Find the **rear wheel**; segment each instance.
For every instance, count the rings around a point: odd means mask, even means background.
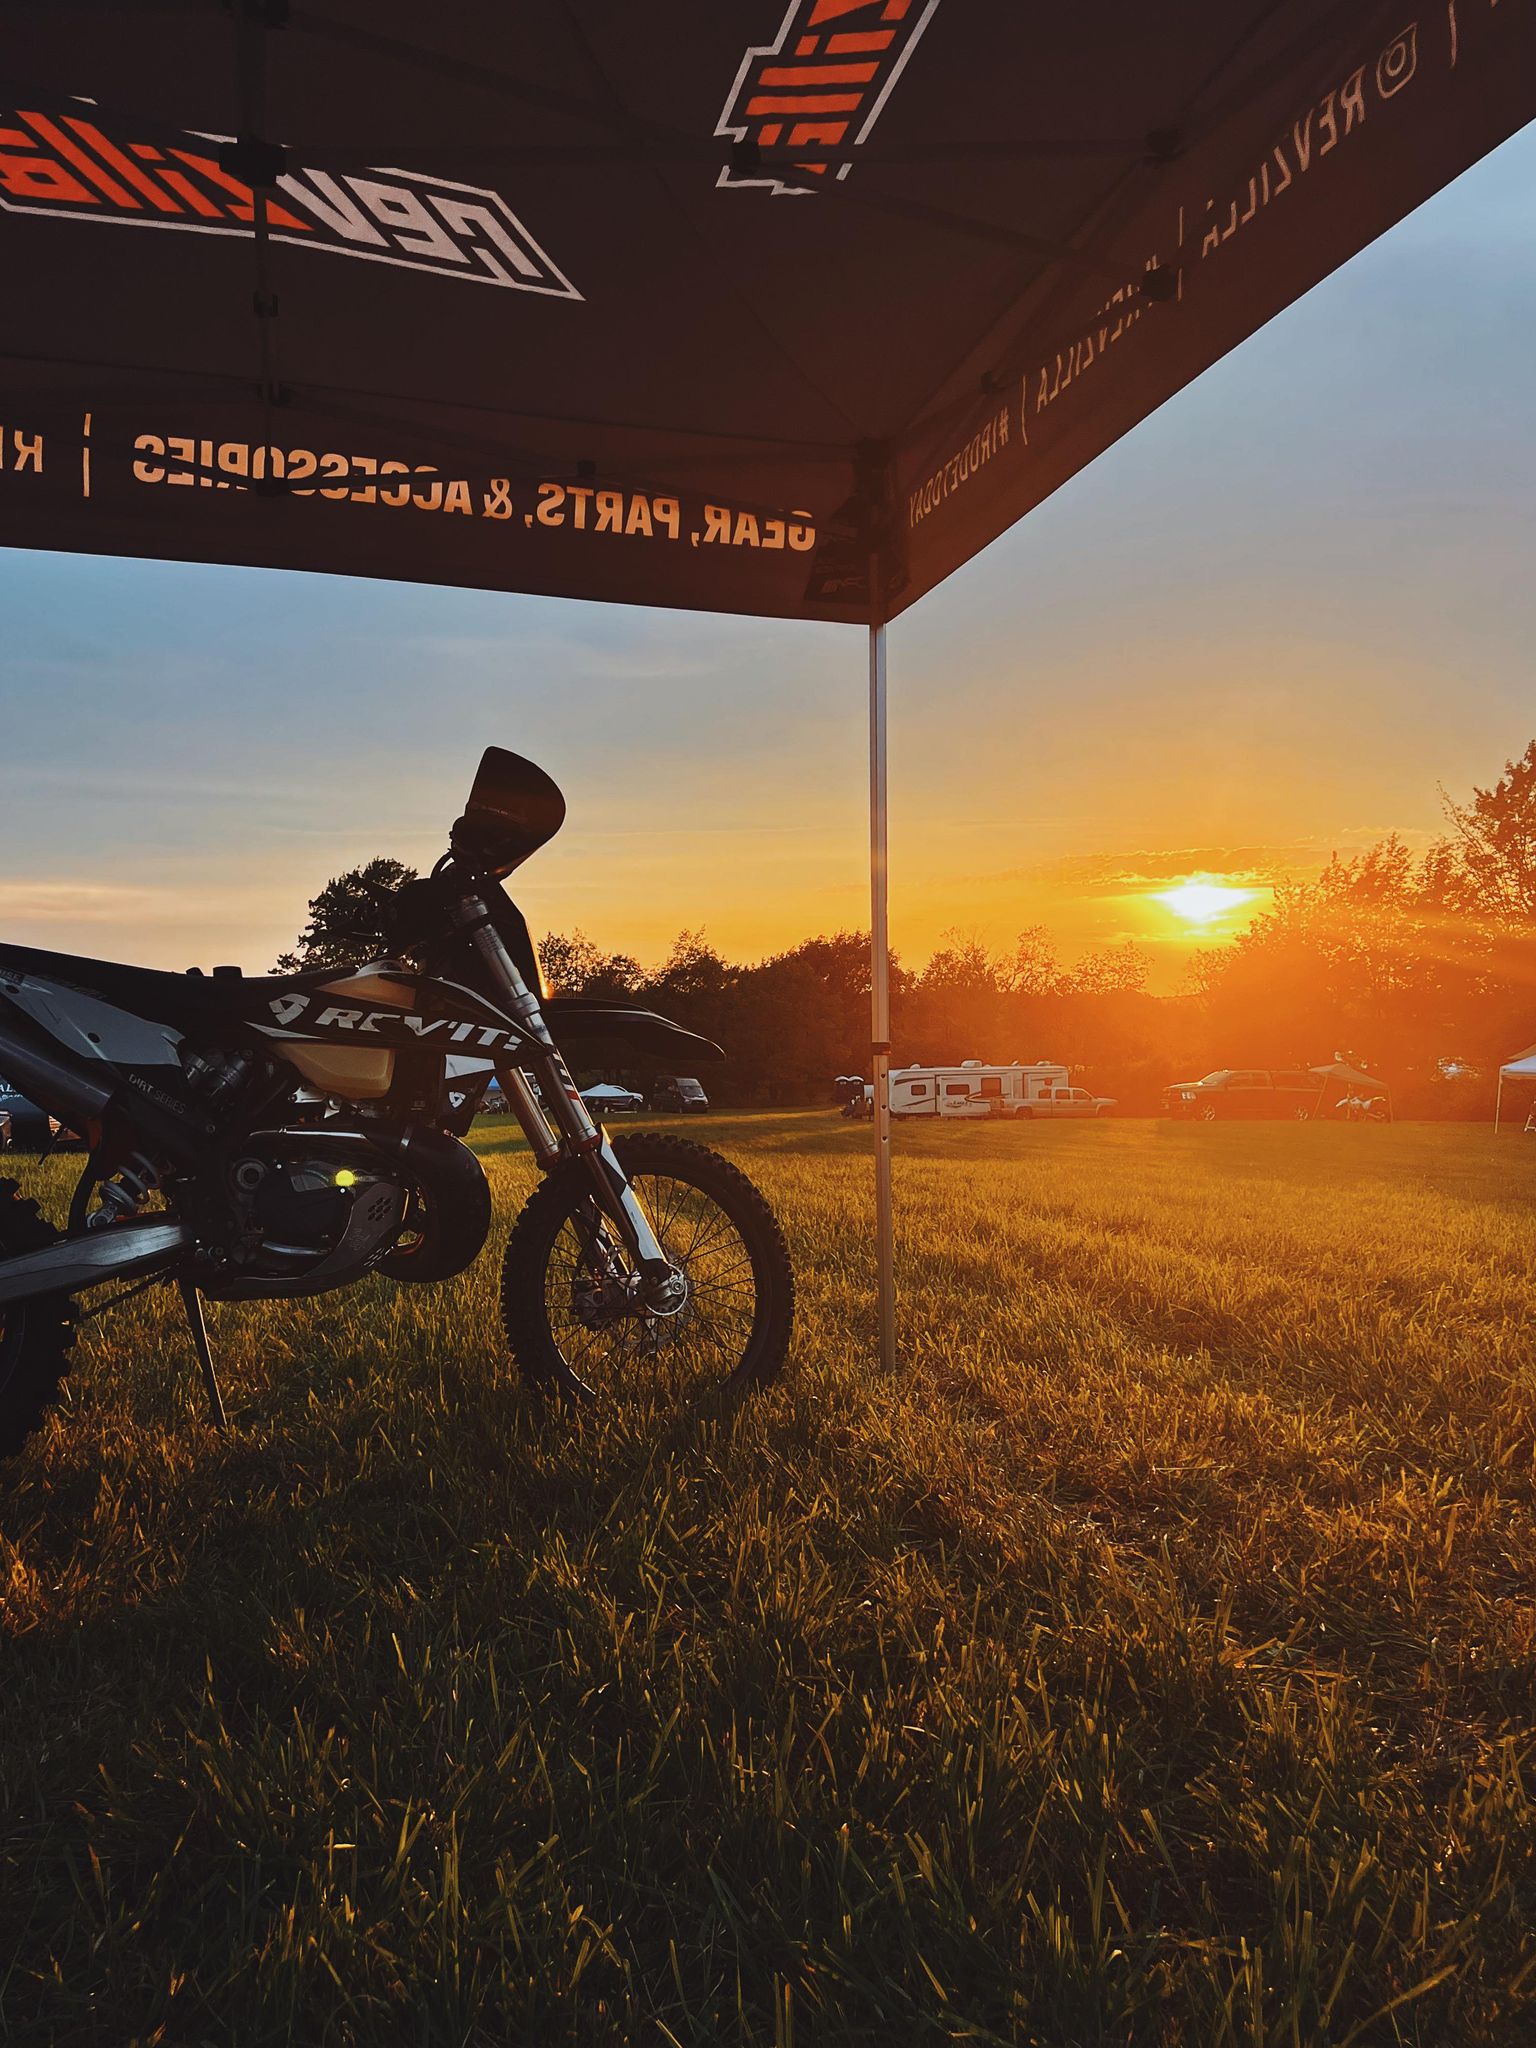
[[[0,1305],[0,1459],[14,1455],[43,1420],[56,1398],[74,1338],[73,1304],[62,1294],[37,1297],[24,1302]],[[0,1260],[45,1248],[61,1235],[41,1214],[35,1202],[21,1195],[16,1183],[0,1179]]]
[[[537,1188],[514,1224],[503,1265],[502,1306],[504,1330],[522,1375],[534,1386],[580,1398],[648,1391],[673,1400],[766,1384],[779,1375],[787,1354],[793,1319],[793,1277],[782,1231],[764,1199],[739,1169],[705,1147],[665,1134],[635,1133],[616,1137],[613,1149],[669,1260],[688,1282],[686,1297],[673,1313],[655,1314],[639,1304],[627,1263],[602,1215],[582,1162],[565,1161]]]
[[[1199,1111],[1199,1120],[1209,1123],[1214,1123],[1218,1118],[1218,1110],[1215,1102],[1208,1102],[1201,1105]]]
[[[1309,1122],[1312,1116],[1311,1108],[1305,1104],[1298,1104],[1292,1108],[1292,1120],[1302,1123]]]

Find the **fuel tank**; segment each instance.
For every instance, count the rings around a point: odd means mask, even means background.
[[[248,1014],[272,1051],[327,1094],[354,1101],[378,1100],[390,1091],[398,1053],[422,1051],[489,1061],[527,1049],[530,1042],[515,1021],[472,989],[442,978],[414,975],[392,962],[378,962],[301,988],[281,985]]]
[[[309,1084],[331,1097],[356,1102],[379,1100],[388,1095],[394,1079],[396,1051],[387,1044],[371,1045],[361,1036],[353,1041],[278,1039],[272,1049],[294,1067]],[[416,1004],[417,991],[413,983],[368,969],[339,976],[316,990],[316,997],[332,997],[333,1002],[317,1011],[316,1016],[356,1005],[367,1006],[362,1015],[377,1015],[382,1010],[409,1014]]]

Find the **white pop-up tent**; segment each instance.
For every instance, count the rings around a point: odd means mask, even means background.
[[[1502,1099],[1506,1081],[1526,1080],[1536,1085],[1536,1046],[1532,1046],[1500,1066],[1496,1099],[1495,1132],[1500,1128],[1502,1109]]]

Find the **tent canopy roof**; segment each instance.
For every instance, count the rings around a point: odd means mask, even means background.
[[[1501,1065],[1499,1072],[1503,1077],[1520,1076],[1536,1076],[1536,1045]]]
[[[1386,1084],[1379,1078],[1366,1074],[1342,1060],[1314,1066],[1309,1070],[1321,1080],[1332,1079],[1348,1085],[1360,1093],[1385,1096],[1390,1092]]]
[[[1402,7],[1369,0],[1121,0],[1044,10],[996,0],[674,0],[665,10],[589,0],[554,8],[481,0],[425,10],[414,0],[193,0],[112,10],[31,0],[14,10],[0,160],[7,313],[0,433],[0,544],[288,566],[728,611],[859,620],[893,614],[931,588],[1201,370],[1536,112],[1536,18],[1531,9],[1454,0],[1404,27]]]

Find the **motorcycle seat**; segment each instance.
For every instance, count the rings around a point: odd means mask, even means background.
[[[194,969],[182,973],[24,947],[0,946],[0,998],[7,994],[7,980],[28,977],[85,993],[113,1006],[183,1031],[196,1031],[226,1019],[259,1016],[274,997],[293,992],[311,992],[337,979],[338,969],[313,969],[290,975],[243,976],[238,969],[216,968],[210,976]]]

